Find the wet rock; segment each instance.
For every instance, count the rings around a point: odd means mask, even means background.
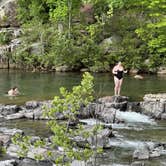
[[[5,119],[8,120],[20,119],[25,117],[23,112],[18,112],[20,113],[17,113],[9,115],[6,116]]]
[[[96,110],[98,105],[95,103],[91,103],[85,107],[83,105],[79,111],[78,109],[78,112],[77,117],[81,119],[93,117],[95,117],[95,110]]]
[[[166,111],[166,94],[164,93],[162,94],[148,94],[144,96],[144,101],[142,102],[140,102],[140,106],[142,111],[142,113],[146,114],[155,118],[158,119],[164,118],[164,115],[163,115]]]
[[[145,163],[140,161],[136,161],[132,163],[131,162],[131,166],[145,166]]]
[[[17,166],[18,165],[18,161],[14,159],[10,159],[12,160],[8,160],[0,161],[0,166]]]
[[[88,138],[84,138],[80,133],[80,135],[70,139],[72,139],[72,140],[76,142],[79,147],[88,147],[86,146],[96,147],[96,146],[98,147],[107,148],[109,143],[109,138],[112,137],[113,133],[112,135],[112,130],[108,129],[106,129],[98,130],[97,132],[93,131],[93,126],[86,126],[84,129],[84,131],[88,131],[86,132],[91,133],[89,137]]]
[[[69,66],[65,65],[57,67],[56,66],[56,71],[59,72],[66,72],[71,71],[71,68]]]
[[[23,134],[23,131],[22,130],[13,128],[14,129],[9,129],[5,127],[1,127],[0,130],[1,133],[9,135],[13,135],[12,136],[18,133],[19,134]]]
[[[2,145],[5,145],[9,143],[11,139],[11,136],[9,135],[0,133],[0,143],[2,143]]]
[[[156,150],[158,149],[154,150],[150,153],[150,158],[157,157],[159,157],[161,155],[160,150]]]
[[[126,111],[128,101],[128,97],[124,96],[105,96],[107,97],[99,98],[98,101],[99,103],[103,104],[107,107],[109,108],[113,108],[118,109],[122,111]]]
[[[164,66],[162,66],[158,69],[157,74],[162,75],[166,75],[166,67]]]
[[[47,149],[38,147],[38,148],[31,147],[28,152],[27,155],[28,158],[35,159],[37,155],[46,156],[47,156]]]
[[[37,161],[32,159],[26,158],[21,161],[20,162],[18,165],[19,166],[53,166],[51,165],[53,164],[48,161]]]
[[[148,147],[146,144],[145,146],[141,146],[136,149],[133,154],[133,158],[136,159],[149,159],[150,156]]]
[[[27,109],[34,109],[40,106],[40,102],[36,101],[29,101],[25,103],[26,110]]]
[[[141,112],[140,103],[141,102],[128,102],[127,107],[127,111],[137,112]]]
[[[18,153],[20,151],[21,151],[20,147],[18,145],[10,144],[7,149],[6,152],[8,155],[12,157],[19,158]]]
[[[163,113],[161,116],[162,121],[163,120],[166,120],[166,113]]]
[[[41,108],[37,109],[35,109],[34,112],[34,118],[35,120],[40,119],[44,119],[43,114],[43,110],[42,112]]]
[[[24,113],[24,117],[28,119],[34,119],[34,112],[26,112],[28,113]]]
[[[0,108],[0,114],[4,116],[13,114],[18,112],[21,108],[19,106],[15,105],[2,105],[1,103]]]
[[[96,114],[98,118],[99,119],[106,123],[114,123],[115,122],[116,114],[116,109],[112,108],[110,108],[104,107],[104,108],[100,110],[96,110]]]
[[[89,146],[88,142],[89,141],[81,136],[76,136],[73,138],[70,139],[73,140],[75,143],[76,141],[77,146],[82,147],[80,148],[84,147],[82,148]]]

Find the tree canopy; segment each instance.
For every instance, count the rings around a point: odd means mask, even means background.
[[[119,60],[123,61],[128,69],[135,68],[144,71],[154,71],[159,67],[166,64],[165,51],[166,53],[166,22],[165,13],[166,5],[164,0],[144,0],[140,1],[134,0],[83,0],[79,1],[75,0],[18,0],[18,17],[22,25],[24,32],[22,36],[24,42],[21,45],[19,49],[17,49],[13,57],[17,63],[23,63],[31,68],[56,68],[56,66],[67,65],[71,69],[77,70],[83,68],[87,68],[92,71],[108,71],[115,62]],[[38,56],[32,52],[34,43],[38,43],[42,49],[41,56]]]

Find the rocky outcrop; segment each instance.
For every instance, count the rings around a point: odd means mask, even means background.
[[[0,68],[7,68],[9,67],[8,65],[8,61],[9,63],[11,68],[16,68],[16,64],[12,63],[14,62],[10,60],[7,55],[12,52],[21,44],[21,40],[19,38],[21,34],[22,33],[20,28],[15,27],[11,27],[9,28],[2,28],[0,31],[0,35],[3,36],[1,37],[6,36],[5,39],[7,41],[2,41],[4,42],[0,44]]]
[[[166,144],[164,143],[145,143],[144,146],[141,146],[136,149],[133,154],[133,158],[136,159],[142,159],[140,160],[152,158],[159,157],[163,154],[165,154],[166,148]]]
[[[4,105],[0,104],[0,114],[4,116],[5,116],[16,113],[21,109],[19,106],[15,105]]]
[[[16,9],[17,7],[17,0],[1,0],[0,3],[0,27],[14,27],[19,26],[19,25],[18,21],[16,17],[17,13]]]
[[[157,119],[165,119],[166,117],[165,118],[166,112],[166,94],[164,93],[162,94],[148,94],[144,96],[144,101],[142,102],[140,102],[140,106],[142,113],[143,113],[149,116],[153,117]]]
[[[118,119],[116,115],[116,111],[118,110],[119,111],[126,111],[128,101],[128,97],[122,96],[105,96],[107,97],[99,98],[96,104],[95,113],[94,112],[95,117],[96,117],[104,122],[109,123],[120,122],[121,120],[122,119]]]
[[[164,66],[162,66],[158,69],[157,74],[162,75],[166,75],[166,67]]]

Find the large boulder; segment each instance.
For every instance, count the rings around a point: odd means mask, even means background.
[[[95,114],[95,118],[96,117],[106,123],[108,123],[121,122],[122,120],[117,118],[116,116],[116,112],[117,110],[120,111],[126,111],[127,107],[128,99],[128,97],[124,96],[108,96],[100,98],[99,98],[96,104]]]
[[[142,113],[146,114],[157,119],[165,118],[164,114],[166,113],[166,93],[161,93],[163,94],[146,94],[144,97],[144,101],[142,102],[140,102],[140,106],[142,111]]]
[[[14,27],[19,26],[19,24],[17,19],[16,17],[17,13],[16,9],[17,11],[17,0],[1,0],[0,3],[0,27],[9,27],[13,26]]]

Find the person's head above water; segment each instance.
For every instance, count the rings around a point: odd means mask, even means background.
[[[17,90],[18,89],[17,86],[15,86],[11,89],[13,90]]]

